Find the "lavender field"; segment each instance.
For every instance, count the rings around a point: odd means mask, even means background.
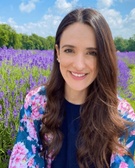
[[[46,51],[32,50],[17,50],[4,48],[0,48],[0,167],[5,168],[7,167],[9,158],[11,151],[15,138],[18,127],[18,123],[19,111],[23,103],[26,93],[31,89],[36,86],[44,84],[46,82],[51,70],[53,59],[53,51],[51,50]],[[119,70],[118,83],[118,94],[128,100],[128,101],[132,106],[135,110],[135,56],[135,52],[118,52],[118,66]]]

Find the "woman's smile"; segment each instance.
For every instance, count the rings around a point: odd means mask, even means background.
[[[69,71],[71,75],[73,78],[73,79],[78,80],[83,80],[86,76],[88,74],[84,73],[80,73]]]

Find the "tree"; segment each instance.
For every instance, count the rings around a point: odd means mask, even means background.
[[[135,33],[130,39],[129,37],[128,44],[128,51],[135,51]]]
[[[24,34],[22,34],[22,39],[21,37],[22,41],[22,49],[28,49],[26,50],[30,49],[34,49],[34,45],[32,41],[30,40],[28,35]]]
[[[46,40],[47,40],[48,44],[48,49],[53,49],[54,48],[55,38],[51,36],[48,36]]]
[[[36,49],[38,49],[38,50],[43,48],[42,43],[40,40],[39,36],[35,34],[33,34],[29,37],[32,42],[33,42],[35,50]]]
[[[9,42],[9,35],[10,27],[9,27],[5,24],[1,24],[0,27],[0,47],[7,46]]]
[[[113,39],[115,40],[114,41],[116,48],[116,50],[123,51],[127,50],[128,44],[128,40],[126,39],[121,38],[123,37],[117,37]]]

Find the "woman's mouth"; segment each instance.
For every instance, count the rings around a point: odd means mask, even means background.
[[[87,74],[85,73],[80,73],[72,72],[70,71],[71,74],[74,79],[84,79],[85,78]]]
[[[77,77],[81,77],[85,75],[86,74],[82,74],[71,72],[71,74]]]

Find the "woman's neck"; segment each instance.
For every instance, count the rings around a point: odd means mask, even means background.
[[[71,90],[65,88],[65,99],[69,102],[73,103],[74,104],[79,104],[79,105],[84,103],[85,102],[86,94],[86,90],[80,91],[73,90],[69,89]]]

